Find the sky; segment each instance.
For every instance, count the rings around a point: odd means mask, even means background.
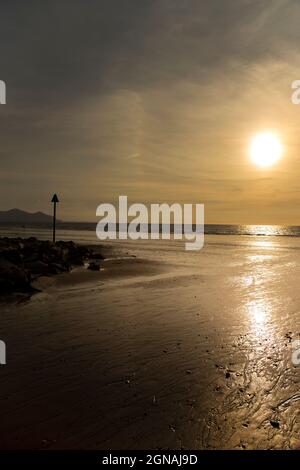
[[[1,160],[0,211],[17,207],[25,210],[51,212],[51,196],[56,192],[60,199],[59,218],[64,220],[94,221],[98,204],[117,201],[120,195],[127,195],[130,202],[204,203],[206,223],[277,224],[300,225],[300,107],[291,103],[291,83],[300,77],[300,2],[296,0],[91,0],[63,0],[41,1],[7,0],[0,3],[0,79],[7,83],[7,105],[0,105],[0,156]],[[249,145],[253,136],[269,128],[280,137],[284,150],[281,160],[270,169],[257,168],[249,159]]]

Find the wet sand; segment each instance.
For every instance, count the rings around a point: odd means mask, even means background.
[[[1,305],[0,337],[7,344],[7,364],[0,367],[0,448],[5,449],[292,449],[300,448],[300,366],[291,364],[292,341],[300,338],[300,242],[289,238],[216,236],[207,236],[204,251],[186,253],[182,242],[117,242],[113,244],[113,255],[106,260],[100,272],[89,272],[79,268],[71,273],[37,281],[41,292],[28,301]]]

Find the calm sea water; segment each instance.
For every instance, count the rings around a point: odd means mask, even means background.
[[[275,236],[300,237],[300,226],[266,225],[215,225],[209,224],[205,226],[205,234],[224,235],[259,236]],[[97,241],[95,232],[96,228],[96,223],[64,222],[57,225],[57,238],[64,239],[71,239],[76,241],[93,242]],[[17,237],[26,238],[32,236],[43,239],[51,239],[52,235],[52,229],[50,225],[46,224],[22,225],[12,224],[0,225],[0,236]]]

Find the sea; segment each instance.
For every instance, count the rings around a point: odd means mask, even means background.
[[[268,237],[266,236],[279,237],[300,237],[300,226],[270,225],[236,225],[214,224],[206,224],[204,228],[205,235],[257,236]],[[79,243],[97,243],[96,230],[96,223],[84,222],[65,222],[57,224],[56,235],[57,240],[72,240]],[[52,228],[51,224],[40,223],[36,224],[14,224],[0,224],[0,237],[19,237],[24,238],[35,237],[39,239],[48,240],[52,240]],[[144,226],[141,231],[148,230]],[[171,233],[175,230],[171,228]]]

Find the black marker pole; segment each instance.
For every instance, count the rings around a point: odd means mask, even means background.
[[[51,202],[54,204],[53,215],[53,242],[55,245],[56,235],[56,205],[59,201],[57,196],[58,195],[54,194]]]

